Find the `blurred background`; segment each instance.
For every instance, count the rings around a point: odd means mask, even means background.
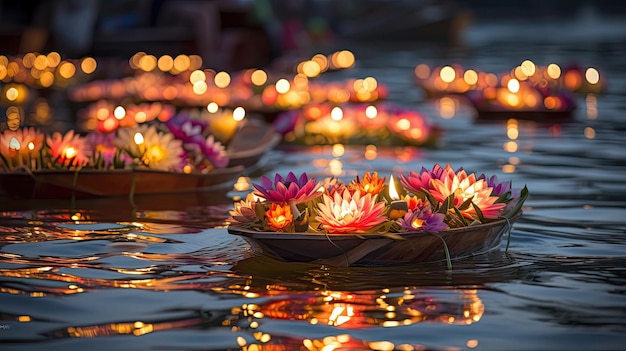
[[[341,45],[348,41],[429,41],[439,43],[462,45],[468,28],[477,24],[491,23],[510,24],[510,29],[497,33],[510,39],[520,34],[515,25],[521,21],[527,24],[551,23],[564,31],[552,33],[563,36],[571,26],[582,26],[593,32],[594,20],[618,18],[626,13],[626,5],[623,1],[603,0],[596,1],[580,0],[536,0],[509,2],[490,0],[450,0],[434,1],[370,0],[366,1],[346,0],[302,0],[285,2],[272,0],[163,0],[141,1],[119,0],[83,0],[17,1],[1,0],[0,5],[0,50],[4,55],[57,51],[65,58],[88,56],[118,56],[127,58],[140,50],[157,55],[186,53],[201,55],[206,66],[218,69],[239,69],[266,65],[272,60],[288,54],[308,54],[312,51],[332,45]],[[624,34],[624,26],[618,19],[607,35]]]

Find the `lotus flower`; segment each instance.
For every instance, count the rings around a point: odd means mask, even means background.
[[[86,141],[93,153],[92,162],[92,166],[103,169],[116,168],[124,168],[128,165],[132,164],[132,160],[128,155],[119,153],[117,148],[115,145],[115,134],[111,133],[107,133],[91,132],[86,137]]]
[[[459,209],[463,217],[470,219],[479,219],[475,206],[479,208],[482,215],[486,218],[494,219],[499,217],[502,213],[505,203],[496,203],[500,196],[492,196],[492,189],[484,179],[477,179],[474,173],[468,175],[463,169],[456,173],[452,172],[448,172],[443,180],[433,178],[430,182],[430,187],[429,192],[437,201],[442,202],[447,198],[453,194],[453,205]],[[473,205],[463,209],[458,207],[470,199]]]
[[[16,130],[17,131],[6,130],[0,134],[0,160],[7,161],[7,168],[11,169],[16,166],[25,165],[31,168],[36,168],[39,156],[44,143],[45,135],[34,128],[30,127]]]
[[[23,148],[21,151],[21,155],[28,155],[29,159],[31,156],[32,158],[37,157],[39,153],[43,147],[44,143],[45,135],[35,128],[30,127],[28,128],[22,128],[22,136]]]
[[[438,164],[435,164],[432,170],[430,171],[423,167],[420,174],[414,171],[409,172],[408,176],[400,175],[402,185],[408,190],[416,194],[422,191],[427,191],[430,187],[430,179],[442,179],[447,171]],[[450,166],[449,165],[445,167],[447,170]]]
[[[202,135],[207,128],[207,124],[202,121],[193,119],[189,116],[185,114],[178,114],[167,122],[166,125],[170,131],[176,138],[181,140],[185,143],[192,142],[195,138],[200,137],[200,139],[205,139]]]
[[[257,218],[255,209],[256,205],[256,201],[252,193],[248,193],[246,199],[242,200],[234,205],[234,209],[228,212],[231,216],[227,221],[234,224],[243,224],[250,223],[256,220]]]
[[[362,181],[358,176],[349,184],[349,188],[353,191],[358,190],[362,193],[368,193],[373,195],[377,195],[381,192],[385,185],[385,177],[379,178],[377,171],[370,174],[371,173],[367,172],[364,175]]]
[[[215,168],[222,168],[228,166],[229,158],[225,148],[223,144],[215,139],[213,135],[209,135],[204,142],[201,149],[203,154],[211,163]]]
[[[488,178],[485,174],[481,174],[477,179],[484,179],[487,183],[488,186],[492,188],[492,195],[497,196],[501,196],[512,190],[510,181],[503,182],[499,182],[499,181],[496,175]]]
[[[318,216],[315,218],[320,222],[322,227],[330,233],[365,233],[382,223],[387,219],[383,214],[385,207],[385,203],[376,201],[378,195],[366,194],[362,195],[358,190],[352,194],[349,190],[345,190],[341,193],[336,192],[332,197],[327,194],[323,194],[323,202],[318,204]]]
[[[409,231],[439,232],[447,229],[448,225],[444,222],[445,218],[444,214],[437,213],[433,214],[431,207],[427,205],[428,206],[418,207],[408,211],[404,217],[400,220],[400,224],[403,229]]]
[[[282,231],[293,223],[293,218],[290,206],[286,203],[272,203],[271,208],[266,212],[266,216],[268,221],[268,225],[273,229],[277,231]]]
[[[159,133],[154,126],[142,125],[136,128],[124,128],[118,130],[118,138],[117,142],[118,146],[124,150],[132,157],[137,159],[144,165],[150,168],[167,171],[182,171],[184,165],[183,160],[184,152],[181,141],[174,138],[172,134]]]
[[[289,202],[297,204],[305,202],[316,198],[322,194],[318,191],[320,184],[316,183],[316,178],[309,178],[305,172],[298,179],[293,172],[290,172],[285,179],[281,175],[276,174],[273,183],[270,178],[263,176],[261,178],[262,185],[253,184],[255,191],[255,195],[260,197],[269,202]]]
[[[90,149],[84,138],[70,130],[64,135],[58,132],[56,132],[46,138],[46,142],[48,147],[49,153],[52,159],[52,163],[61,165],[66,167],[71,166],[85,166],[89,161]]]
[[[502,202],[498,202],[500,195],[493,195],[493,189],[486,180],[484,175],[478,178],[474,173],[468,175],[461,167],[455,172],[449,164],[443,169],[439,165],[435,165],[431,171],[423,168],[421,174],[411,171],[407,177],[401,175],[401,181],[405,188],[417,194],[421,192],[428,193],[435,200],[439,203],[443,203],[447,198],[453,195],[453,205],[459,210],[463,217],[476,220],[479,216],[474,206],[477,206],[484,218],[488,218],[492,219],[497,218],[501,215],[506,204]],[[505,191],[507,186],[503,184],[498,186],[498,191]],[[467,201],[471,201],[472,205],[460,207]],[[495,177],[491,181],[495,182]]]

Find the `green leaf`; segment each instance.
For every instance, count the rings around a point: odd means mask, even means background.
[[[482,223],[486,222],[483,214],[479,207],[473,201],[472,204],[479,220]]]
[[[458,208],[454,207],[454,210],[456,214],[457,218],[462,225],[463,226],[467,226],[468,224],[467,220],[464,217]]]
[[[458,208],[460,210],[465,210],[469,208],[469,207],[472,203],[472,198],[469,198],[463,202]]]

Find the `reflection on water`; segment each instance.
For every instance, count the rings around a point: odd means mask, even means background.
[[[231,191],[112,199],[22,200],[0,198],[0,343],[33,351],[48,348],[107,350],[165,349],[326,350],[341,349],[374,350],[621,349],[625,341],[626,321],[626,271],[625,240],[626,157],[624,153],[626,67],[622,63],[625,46],[609,42],[593,46],[504,43],[472,38],[471,52],[441,51],[425,47],[396,48],[393,56],[383,50],[354,50],[362,60],[356,75],[379,77],[390,89],[389,99],[421,110],[444,129],[440,149],[334,145],[304,148],[284,146],[271,153],[262,168],[247,177],[239,178]],[[260,174],[306,172],[317,177],[336,176],[348,178],[372,169],[388,175],[431,166],[436,162],[513,179],[515,187],[527,185],[530,191],[524,214],[513,226],[510,250],[456,261],[451,272],[440,262],[412,266],[340,268],[312,264],[280,262],[255,254],[241,238],[228,234],[224,224],[233,201],[245,195]],[[473,66],[509,67],[527,59],[531,52],[537,62],[560,62],[575,58],[588,64],[601,63],[609,78],[606,93],[578,95],[576,117],[567,123],[539,122],[510,118],[488,123],[476,123],[471,108],[455,96],[426,100],[412,82],[411,71],[421,61],[446,64],[455,59]]]

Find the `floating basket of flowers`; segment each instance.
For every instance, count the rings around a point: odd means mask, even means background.
[[[513,189],[510,181],[499,182],[496,176],[469,174],[461,168],[455,171],[450,165],[443,167],[436,165],[430,170],[424,168],[419,172],[412,171],[399,177],[400,185],[395,184],[394,177],[390,175],[389,184],[375,172],[365,174],[346,183],[336,178],[328,178],[321,182],[304,174],[297,176],[290,172],[285,178],[277,173],[273,180],[263,175],[260,184],[253,184],[255,190],[233,206],[228,232],[241,236],[255,248],[270,256],[285,261],[312,262],[335,266],[372,265],[383,265],[446,260],[450,269],[452,260],[484,253],[499,248],[503,234],[510,230],[512,223],[522,215],[521,208],[528,194],[526,187],[521,190]]]
[[[223,143],[212,135],[205,123],[180,115],[165,123],[143,124],[110,132],[93,131],[82,135],[72,130],[62,133],[45,134],[34,128],[22,128],[15,130],[6,130],[0,133],[0,193],[15,197],[38,198],[82,198],[128,196],[165,193],[179,193],[214,189],[231,185],[238,175],[255,165],[264,154],[279,143],[280,137],[267,123],[257,120],[246,121],[239,126],[227,143]]]

